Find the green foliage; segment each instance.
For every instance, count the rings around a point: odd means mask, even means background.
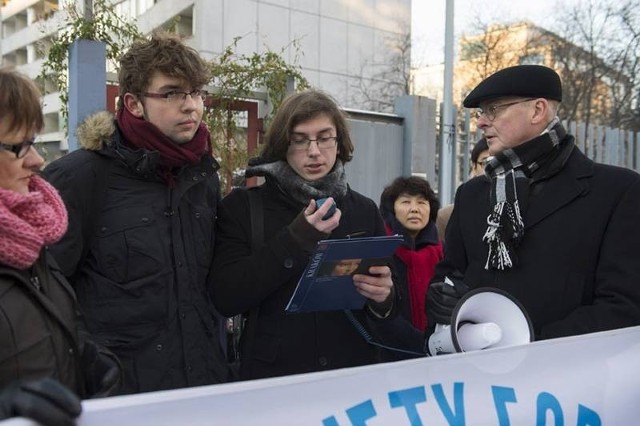
[[[39,78],[43,81],[52,80],[62,105],[61,110],[64,121],[65,133],[68,128],[68,64],[69,48],[73,42],[79,39],[101,41],[105,43],[107,60],[115,61],[134,40],[142,37],[135,24],[119,16],[108,0],[94,0],[92,17],[88,19],[79,11],[76,4],[69,2],[66,7],[67,17],[57,34],[47,43],[43,43],[39,47],[45,58]],[[42,90],[46,93],[46,87]]]
[[[249,156],[254,154],[247,151],[246,136],[237,124],[238,114],[234,112],[234,105],[237,101],[254,98],[256,92],[267,92],[267,110],[275,112],[293,86],[297,90],[303,90],[310,87],[297,64],[300,50],[297,40],[291,44],[295,53],[293,65],[287,63],[283,58],[286,47],[278,53],[268,50],[263,53],[254,53],[250,55],[239,55],[235,53],[239,39],[238,37],[215,59],[210,62],[212,77],[212,84],[215,88],[214,99],[208,108],[206,120],[212,135],[212,145],[221,165],[221,179],[223,183],[224,192],[230,191],[233,185],[233,176],[241,173],[246,166]],[[271,116],[268,112],[264,119],[264,125],[267,126]]]
[[[212,79],[210,85],[214,87],[213,101],[208,103],[205,119],[212,134],[212,147],[221,165],[221,179],[226,193],[231,189],[234,174],[239,175],[246,166],[249,154],[247,150],[245,130],[238,125],[238,112],[235,108],[237,101],[255,98],[257,92],[266,94],[267,108],[270,112],[277,109],[292,87],[301,90],[308,88],[309,84],[302,74],[298,62],[300,49],[297,40],[277,53],[270,50],[260,54],[236,55],[239,36],[217,57],[209,63]],[[116,61],[133,41],[143,37],[135,24],[117,15],[109,0],[94,0],[93,16],[90,20],[83,16],[74,4],[68,6],[68,17],[56,36],[40,48],[46,58],[39,78],[44,81],[53,80],[55,90],[59,92],[65,131],[68,130],[68,58],[70,45],[78,39],[97,40],[105,43],[107,59],[117,68]],[[288,47],[294,54],[293,66],[283,59],[283,54]],[[179,17],[166,25],[165,30],[175,31],[179,22]],[[264,118],[266,124],[270,117],[268,113]]]

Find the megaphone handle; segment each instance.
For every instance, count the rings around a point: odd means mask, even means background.
[[[443,339],[441,338],[443,334],[449,334],[448,330],[451,326],[446,324],[436,323],[434,331],[428,339],[427,341],[428,353],[432,356],[448,353],[450,353],[443,350],[442,343]]]

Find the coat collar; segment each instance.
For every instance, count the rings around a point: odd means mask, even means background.
[[[537,185],[543,185],[539,194],[533,196],[525,216],[525,229],[532,227],[559,209],[568,204],[578,197],[583,196],[589,192],[590,188],[589,177],[593,176],[594,172],[594,163],[575,147],[573,152],[562,170],[550,179],[536,184]],[[543,196],[545,202],[537,202],[533,200]]]

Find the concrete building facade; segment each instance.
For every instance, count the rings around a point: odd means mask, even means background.
[[[118,12],[135,20],[140,31],[145,34],[177,22],[177,31],[207,59],[213,59],[238,37],[236,52],[241,55],[268,51],[281,52],[284,59],[291,63],[297,63],[312,86],[325,90],[335,97],[344,107],[359,109],[357,87],[362,78],[370,78],[362,64],[383,62],[386,57],[389,42],[410,29],[411,0],[112,0],[114,7]],[[38,77],[43,61],[42,48],[56,32],[59,25],[65,22],[67,3],[77,3],[81,8],[87,1],[72,0],[4,0],[0,9],[0,65],[12,65],[33,78]],[[50,93],[45,96],[44,105],[46,120],[45,130],[39,138],[40,142],[56,143],[64,138],[58,93]]]

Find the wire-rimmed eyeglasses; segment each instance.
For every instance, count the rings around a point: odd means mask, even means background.
[[[16,158],[23,158],[28,153],[30,148],[35,142],[35,137],[32,137],[21,142],[17,144],[7,144],[0,141],[0,149],[5,150],[12,152],[16,155]]]
[[[145,92],[141,95],[150,98],[164,99],[169,102],[185,102],[187,95],[189,95],[192,99],[197,100],[199,99],[203,101],[206,99],[209,94],[208,91],[201,89],[195,89],[191,91],[185,91],[173,90],[163,93],[159,93]]]
[[[499,111],[504,108],[518,104],[531,101],[537,98],[528,98],[524,99],[507,103],[490,105],[485,109],[480,108],[475,110],[474,115],[476,118],[480,118],[483,114],[489,121],[494,121]]]
[[[311,142],[316,142],[318,149],[323,150],[330,149],[336,146],[337,136],[322,136],[315,139],[311,139],[307,137],[298,137],[290,139],[290,145],[293,150],[298,151],[306,151],[310,148]]]

